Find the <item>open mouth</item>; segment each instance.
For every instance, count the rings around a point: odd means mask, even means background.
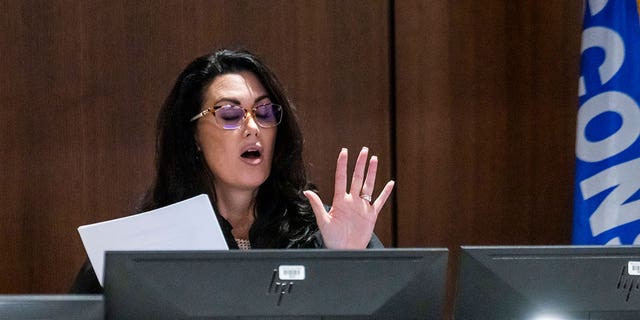
[[[260,158],[261,153],[257,150],[250,150],[243,152],[241,155],[242,158],[251,159],[255,159]]]

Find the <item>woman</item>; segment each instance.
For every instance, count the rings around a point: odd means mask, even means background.
[[[293,107],[286,97],[282,87],[271,70],[255,56],[245,51],[222,50],[198,58],[188,65],[178,78],[159,115],[157,136],[156,177],[139,210],[146,211],[162,207],[204,193],[208,194],[219,220],[230,249],[267,248],[308,248],[357,249],[383,246],[372,232],[379,212],[391,193],[394,181],[388,182],[377,199],[372,200],[378,161],[374,155],[369,161],[369,169],[364,173],[369,151],[365,147],[359,152],[350,187],[347,191],[347,172],[348,152],[345,148],[338,155],[333,203],[328,211],[308,180],[303,159],[303,140]],[[100,292],[101,288],[89,263],[86,263],[74,284],[73,292]]]

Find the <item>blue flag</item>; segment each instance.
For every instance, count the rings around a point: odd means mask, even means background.
[[[581,74],[579,84],[579,103],[576,142],[576,178],[575,182],[573,244],[640,244],[640,22],[638,8],[640,0],[588,0],[585,4],[581,54]]]

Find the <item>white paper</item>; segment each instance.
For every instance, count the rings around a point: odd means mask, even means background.
[[[103,285],[105,251],[184,250],[228,250],[225,239],[208,197],[203,194],[165,207],[142,213],[117,219],[81,226],[78,230],[86,251],[101,285]]]

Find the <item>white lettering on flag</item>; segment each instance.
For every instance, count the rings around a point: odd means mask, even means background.
[[[611,157],[623,151],[633,144],[640,135],[640,109],[634,100],[626,94],[619,92],[611,91],[599,94],[586,101],[578,111],[578,118],[577,141],[576,155],[580,160],[588,162],[597,162]],[[585,136],[586,127],[591,120],[603,112],[616,112],[623,119],[621,128],[613,134],[605,139],[593,142],[589,141]]]
[[[596,47],[605,50],[605,58],[601,65],[598,68],[598,72],[600,76],[600,83],[603,84],[607,83],[617,72],[621,67],[625,58],[624,55],[624,42],[618,33],[608,28],[602,27],[591,27],[584,30],[582,36],[582,44],[581,53],[590,48]],[[583,76],[581,75],[579,85],[579,96],[586,94],[585,81]]]
[[[640,158],[639,158],[606,169],[593,176],[586,179],[580,182],[580,188],[584,199],[588,199],[610,188],[615,187],[611,192],[601,203],[589,219],[590,224],[593,236],[596,236],[601,233],[627,223],[640,219],[640,199],[629,203],[625,203],[640,187]]]
[[[589,0],[589,7],[591,16],[595,16],[596,15],[605,8],[608,2],[608,0]]]
[[[578,244],[640,244],[640,19],[638,15],[640,0],[587,0],[583,26],[581,56],[581,73],[579,81],[579,104],[576,137],[576,191],[574,195],[574,220],[573,243]]]

